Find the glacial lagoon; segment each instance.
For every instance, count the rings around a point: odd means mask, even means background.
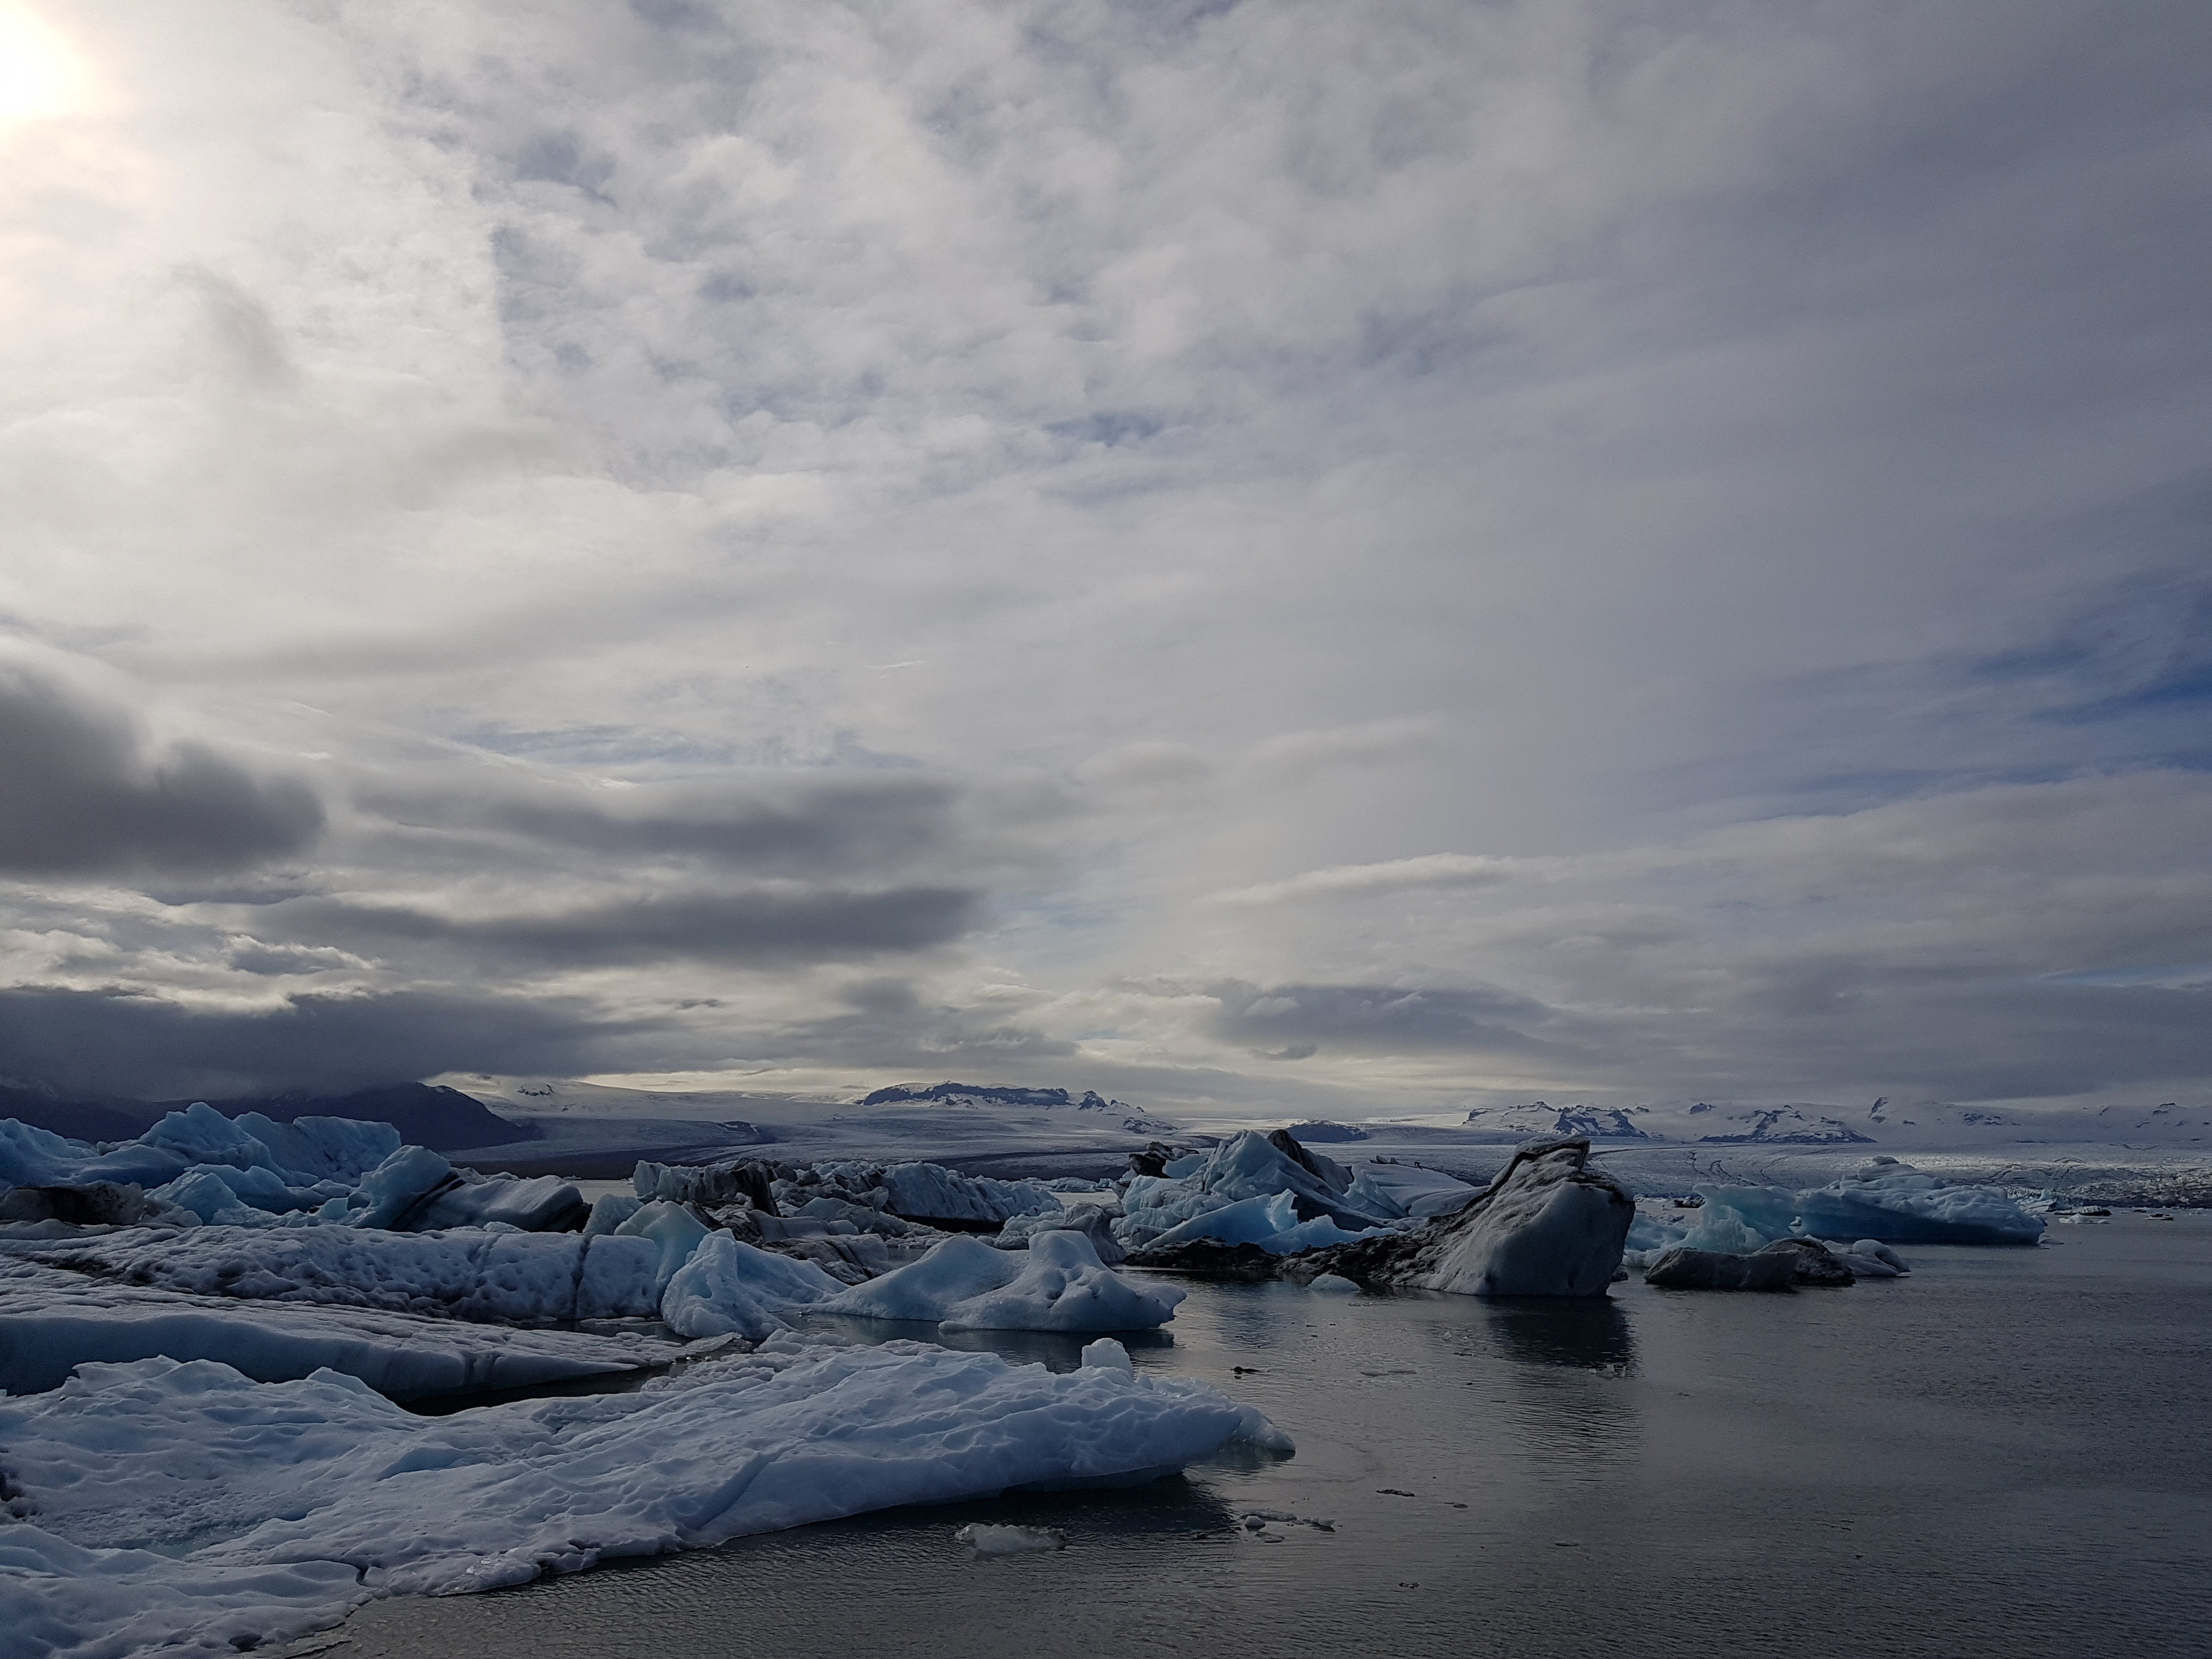
[[[731,1656],[991,1659],[1001,1655],[1761,1656],[2202,1655],[2212,1636],[2212,1212],[2054,1227],[2039,1249],[1916,1248],[1910,1278],[1777,1295],[1656,1291],[1632,1279],[1597,1303],[1495,1303],[1441,1295],[1329,1297],[1289,1285],[1195,1284],[1164,1338],[1128,1342],[1139,1368],[1206,1378],[1264,1411],[1298,1441],[1288,1462],[1249,1454],[1133,1491],[1030,1496],[876,1514],[477,1596],[383,1601],[290,1651],[349,1659],[727,1659]],[[971,1522],[1060,1529],[1066,1548],[983,1559],[954,1539]],[[1083,1339],[977,1332],[945,1341],[1070,1369]],[[919,1332],[821,1320],[815,1328],[862,1340]]]

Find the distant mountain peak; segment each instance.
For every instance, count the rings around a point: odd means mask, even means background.
[[[994,1106],[1133,1114],[1136,1109],[1117,1100],[1106,1099],[1094,1091],[1085,1091],[1079,1098],[1067,1089],[971,1085],[950,1080],[930,1085],[892,1085],[865,1095],[856,1104],[863,1106],[926,1103],[961,1106]]]

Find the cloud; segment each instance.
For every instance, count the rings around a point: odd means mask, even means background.
[[[394,905],[370,905],[336,899],[299,899],[282,904],[262,927],[303,944],[337,944],[364,954],[407,957],[421,947],[445,947],[513,972],[684,959],[746,963],[821,960],[884,952],[912,952],[947,943],[975,926],[981,895],[948,887],[876,891],[695,893],[629,898],[559,910],[486,916],[453,916]]]
[[[367,997],[300,997],[252,1010],[195,1008],[145,995],[21,986],[0,991],[0,1042],[12,1081],[45,1085],[60,1092],[155,1099],[200,1095],[216,1098],[290,1090],[325,1092],[458,1070],[590,1072],[618,1062],[640,1040],[660,1038],[647,1024],[608,1019],[588,1005],[568,1000],[403,993]]]
[[[2188,985],[2140,981],[2203,954],[2203,404],[2212,379],[2201,76],[2212,13],[2051,0],[1997,30],[1945,8],[1477,5],[973,3],[853,10],[790,1],[532,10],[497,0],[132,10],[53,0],[40,8],[100,95],[9,126],[0,311],[0,491],[9,505],[3,628],[64,672],[6,726],[30,807],[0,816],[0,983],[162,1007],[458,1007],[488,986],[637,1036],[549,1050],[569,1062],[909,1068],[937,1053],[1088,1066],[1183,1097],[1434,1099],[1479,1087],[1911,1092],[1902,1072],[1958,1097],[2193,1066]],[[219,1028],[246,1068],[298,1023],[240,1018]]]
[[[324,826],[324,811],[313,791],[296,779],[258,775],[203,743],[182,741],[158,746],[149,744],[126,711],[76,692],[61,681],[21,665],[0,662],[0,785],[8,803],[0,815],[0,870],[27,875],[177,874],[232,871],[304,851]]]
[[[1508,879],[1513,868],[1510,860],[1475,855],[1438,854],[1370,864],[1334,866],[1306,872],[1284,880],[1223,891],[1211,896],[1211,902],[1224,905],[1267,905],[1297,900],[1353,896],[1413,890],[1489,885]]]

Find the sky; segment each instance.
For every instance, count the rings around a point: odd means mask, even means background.
[[[951,1078],[1358,1117],[1525,1100],[2146,1102],[2212,1094],[2212,11],[2192,1],[1894,3],[1025,0],[0,0],[0,1079],[75,1094],[218,1097],[475,1073],[813,1093]]]

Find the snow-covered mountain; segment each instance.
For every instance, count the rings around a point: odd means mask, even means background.
[[[1641,1104],[1620,1108],[1544,1103],[1474,1108],[1466,1115],[1464,1128],[1503,1139],[1543,1134],[1584,1134],[1595,1141],[1723,1146],[1866,1147],[1898,1150],[1974,1150],[2060,1144],[2212,1151],[2212,1106],[2161,1105],[2051,1110],[1971,1108],[1932,1102],[1902,1107],[1885,1097],[1861,1108],[1801,1102],[1769,1105],[1718,1105],[1710,1103]]]

